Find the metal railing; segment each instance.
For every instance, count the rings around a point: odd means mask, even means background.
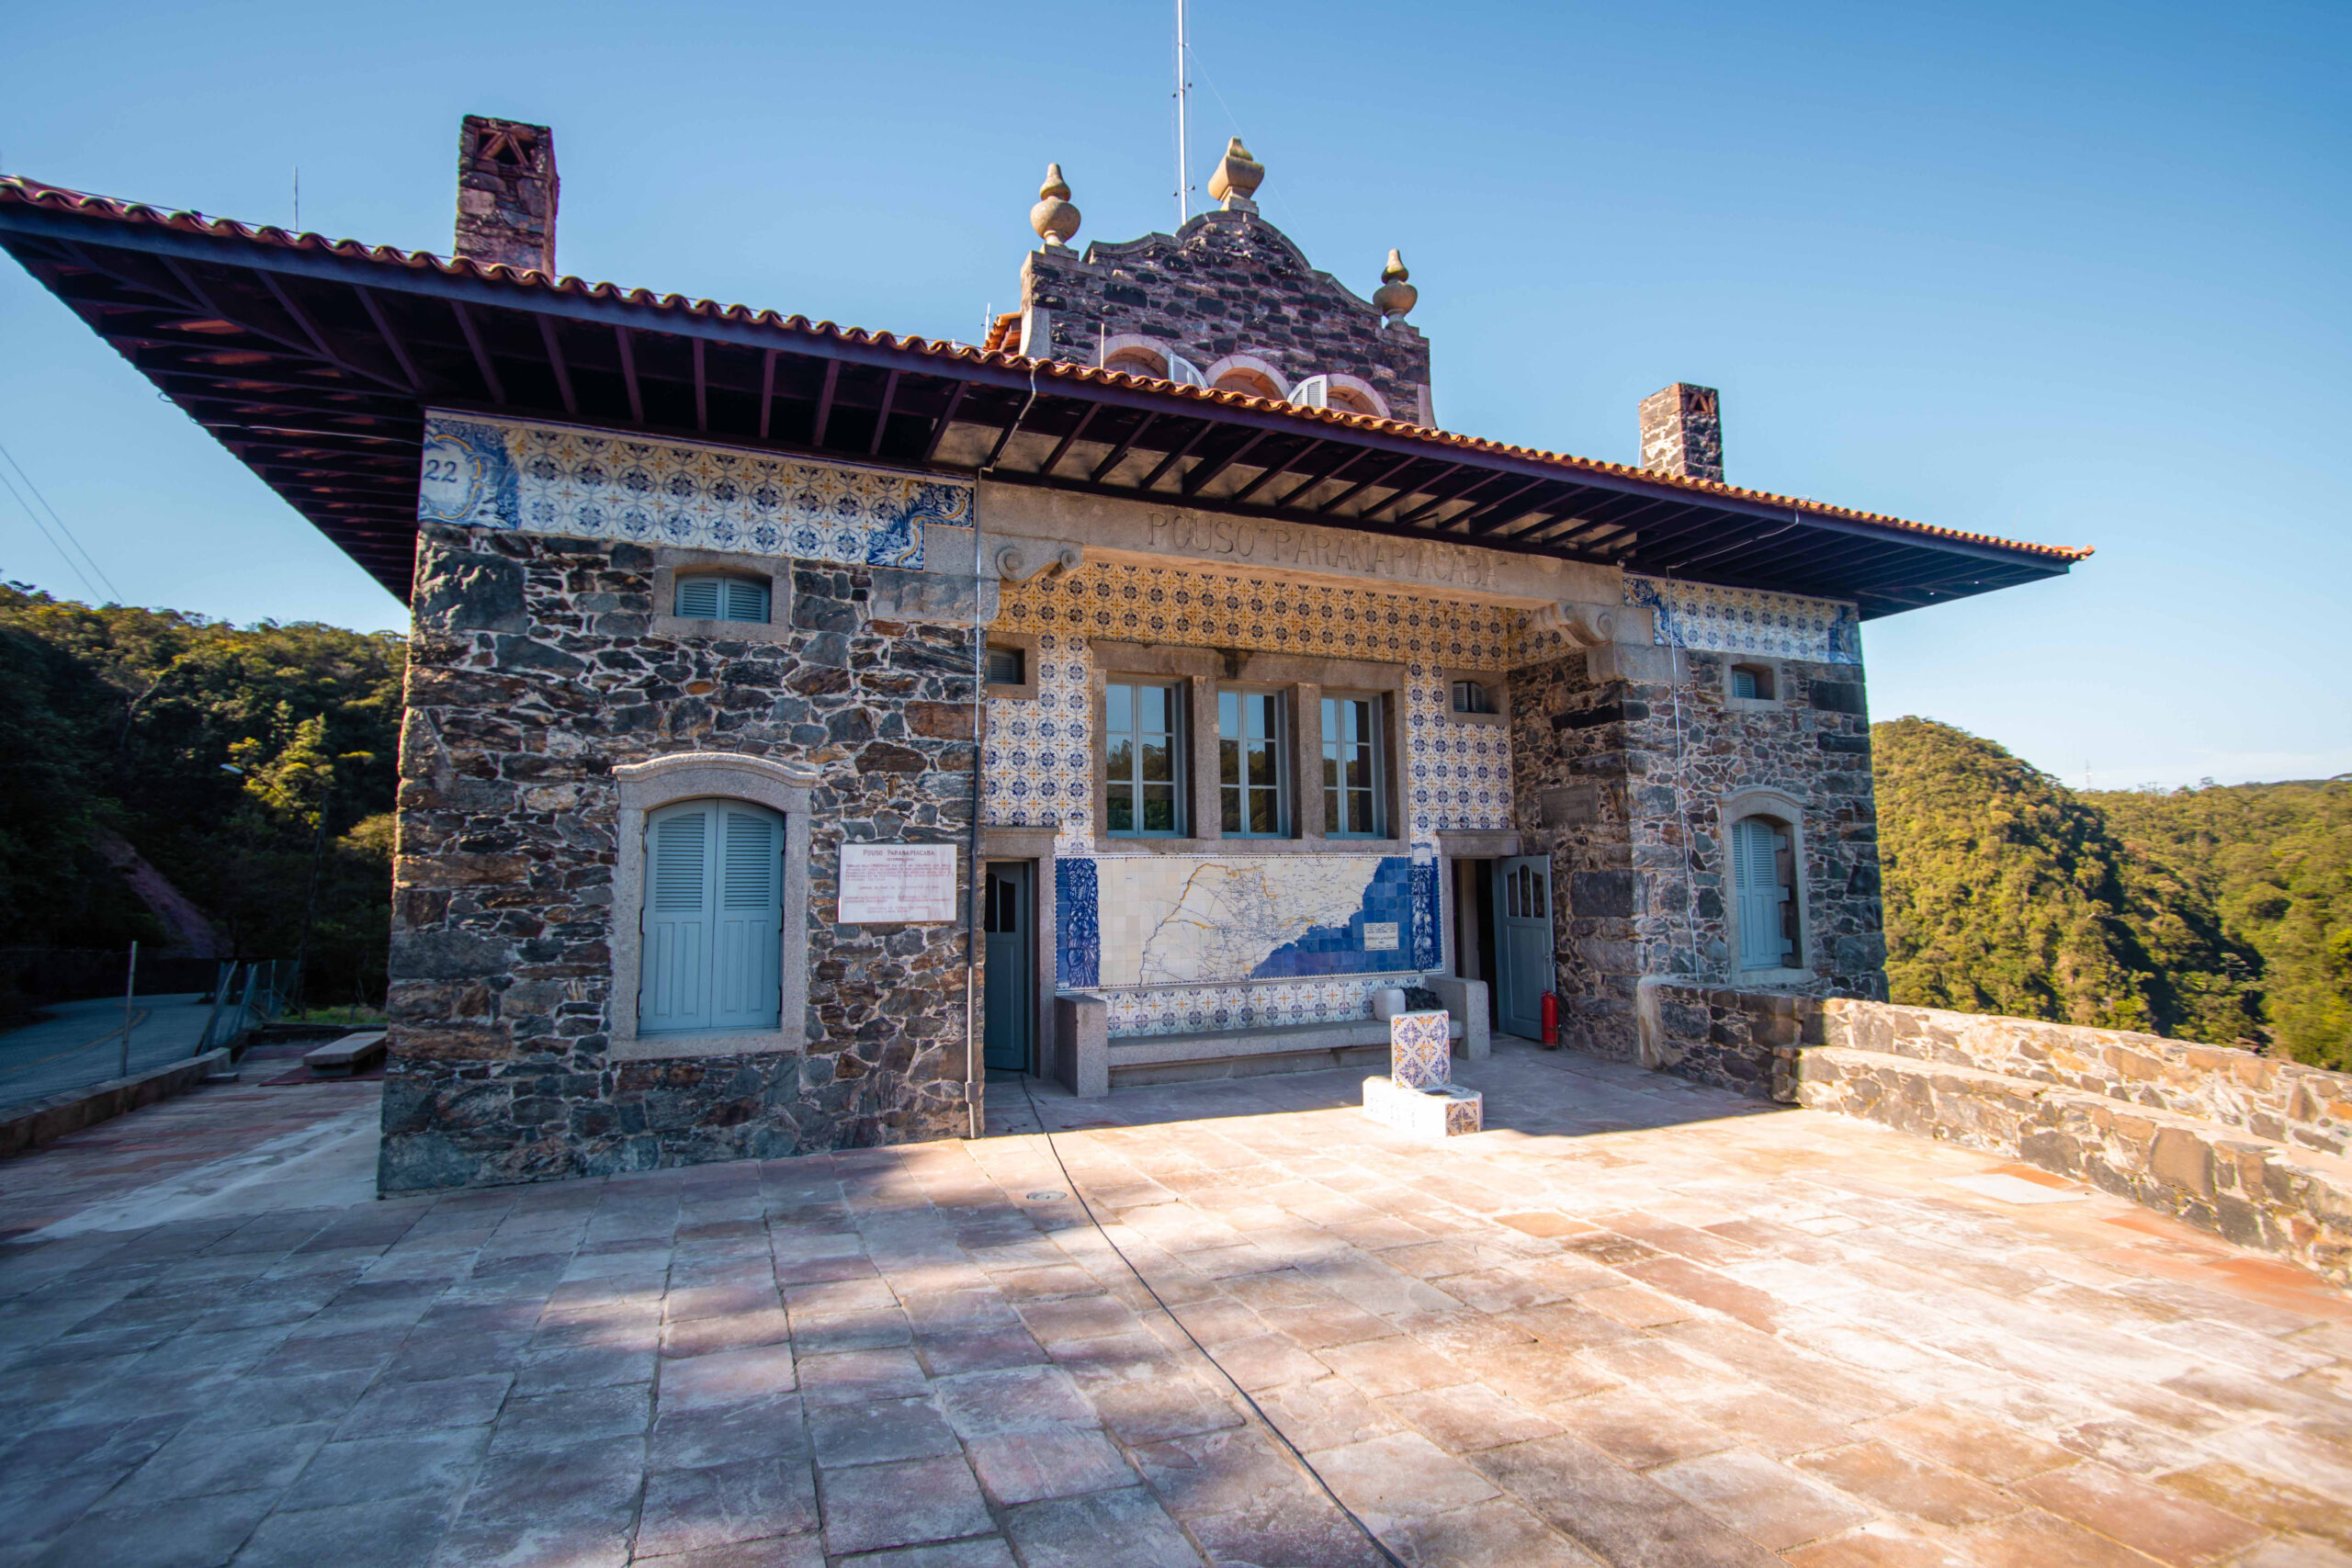
[[[192,1055],[199,1055],[224,1045],[233,1045],[255,1029],[284,1013],[299,977],[299,968],[288,961],[258,961],[243,964],[222,962],[215,987],[213,1010]]]

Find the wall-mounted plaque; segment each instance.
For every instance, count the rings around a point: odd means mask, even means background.
[[[1364,952],[1399,951],[1400,947],[1399,922],[1365,922],[1363,927]]]
[[[848,844],[842,847],[837,919],[843,924],[941,922],[956,920],[956,849],[951,845],[886,844]]]

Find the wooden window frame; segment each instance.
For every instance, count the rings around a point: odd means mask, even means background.
[[[1105,678],[1102,722],[1097,728],[1095,750],[1103,799],[1102,837],[1120,840],[1178,840],[1189,838],[1199,807],[1191,797],[1196,769],[1192,751],[1198,727],[1190,682],[1163,676],[1118,673]],[[1137,793],[1132,807],[1136,826],[1125,829],[1112,828],[1108,808],[1112,781],[1107,768],[1111,737],[1108,694],[1114,686],[1140,693],[1155,689],[1168,694],[1170,711],[1168,737],[1172,778],[1165,785],[1170,790],[1174,825],[1159,831],[1140,826],[1145,813],[1141,792],[1150,785],[1141,777],[1140,739],[1133,773],[1122,783]],[[1133,733],[1139,738],[1144,732],[1139,728]]]
[[[1294,688],[1221,682],[1216,686],[1211,701],[1216,729],[1218,831],[1221,838],[1252,840],[1285,840],[1295,837],[1294,750],[1290,737]],[[1274,760],[1276,812],[1276,828],[1266,833],[1244,827],[1226,829],[1223,820],[1227,791],[1238,791],[1242,798],[1236,820],[1247,823],[1250,795],[1258,787],[1248,784],[1246,765],[1238,771],[1245,776],[1230,784],[1224,778],[1224,700],[1229,694],[1238,699],[1264,697],[1272,699],[1273,734],[1267,739]],[[1250,738],[1236,738],[1246,743]]]
[[[1352,792],[1344,784],[1344,758],[1337,788],[1325,781],[1324,765],[1335,760],[1329,754],[1332,746],[1348,744],[1319,736],[1315,774],[1321,837],[1329,840],[1380,840],[1390,837],[1394,807],[1389,797],[1394,766],[1389,755],[1394,707],[1385,692],[1324,688],[1318,691],[1318,715],[1322,704],[1365,703],[1370,705],[1371,734],[1358,742],[1368,754],[1373,776],[1370,793],[1374,819],[1368,830],[1332,828],[1329,821],[1332,795],[1340,796],[1340,817],[1346,818],[1345,797]]]

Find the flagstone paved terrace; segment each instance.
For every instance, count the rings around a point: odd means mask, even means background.
[[[1219,1373],[1220,1366],[1395,1556],[1408,1564],[2026,1568],[2352,1565],[2352,1302],[2311,1276],[2041,1175],[1832,1116],[1770,1108],[1623,1066],[1509,1044],[1459,1075],[1485,1090],[1490,1132],[1442,1145],[1408,1144],[1362,1119],[1352,1074],[1035,1098],[1065,1175],[1017,1083],[993,1083],[988,1139],[387,1201],[356,1201],[348,1123],[368,1085],[205,1090],[9,1162],[2,1207],[74,1190],[88,1201],[0,1252],[0,1564],[510,1564],[949,1568],[1378,1564],[1376,1552]],[[122,1144],[153,1126],[151,1183],[126,1187]],[[220,1153],[227,1129],[265,1151]]]

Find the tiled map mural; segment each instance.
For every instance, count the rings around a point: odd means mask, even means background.
[[[1753,590],[1629,575],[1624,577],[1624,603],[1655,612],[1655,644],[1828,663],[1860,663],[1860,617],[1850,604]]]
[[[427,412],[419,502],[420,521],[915,570],[922,567],[925,524],[971,526],[974,491],[970,483],[934,476],[796,458],[708,444],[648,439],[596,430]]]

